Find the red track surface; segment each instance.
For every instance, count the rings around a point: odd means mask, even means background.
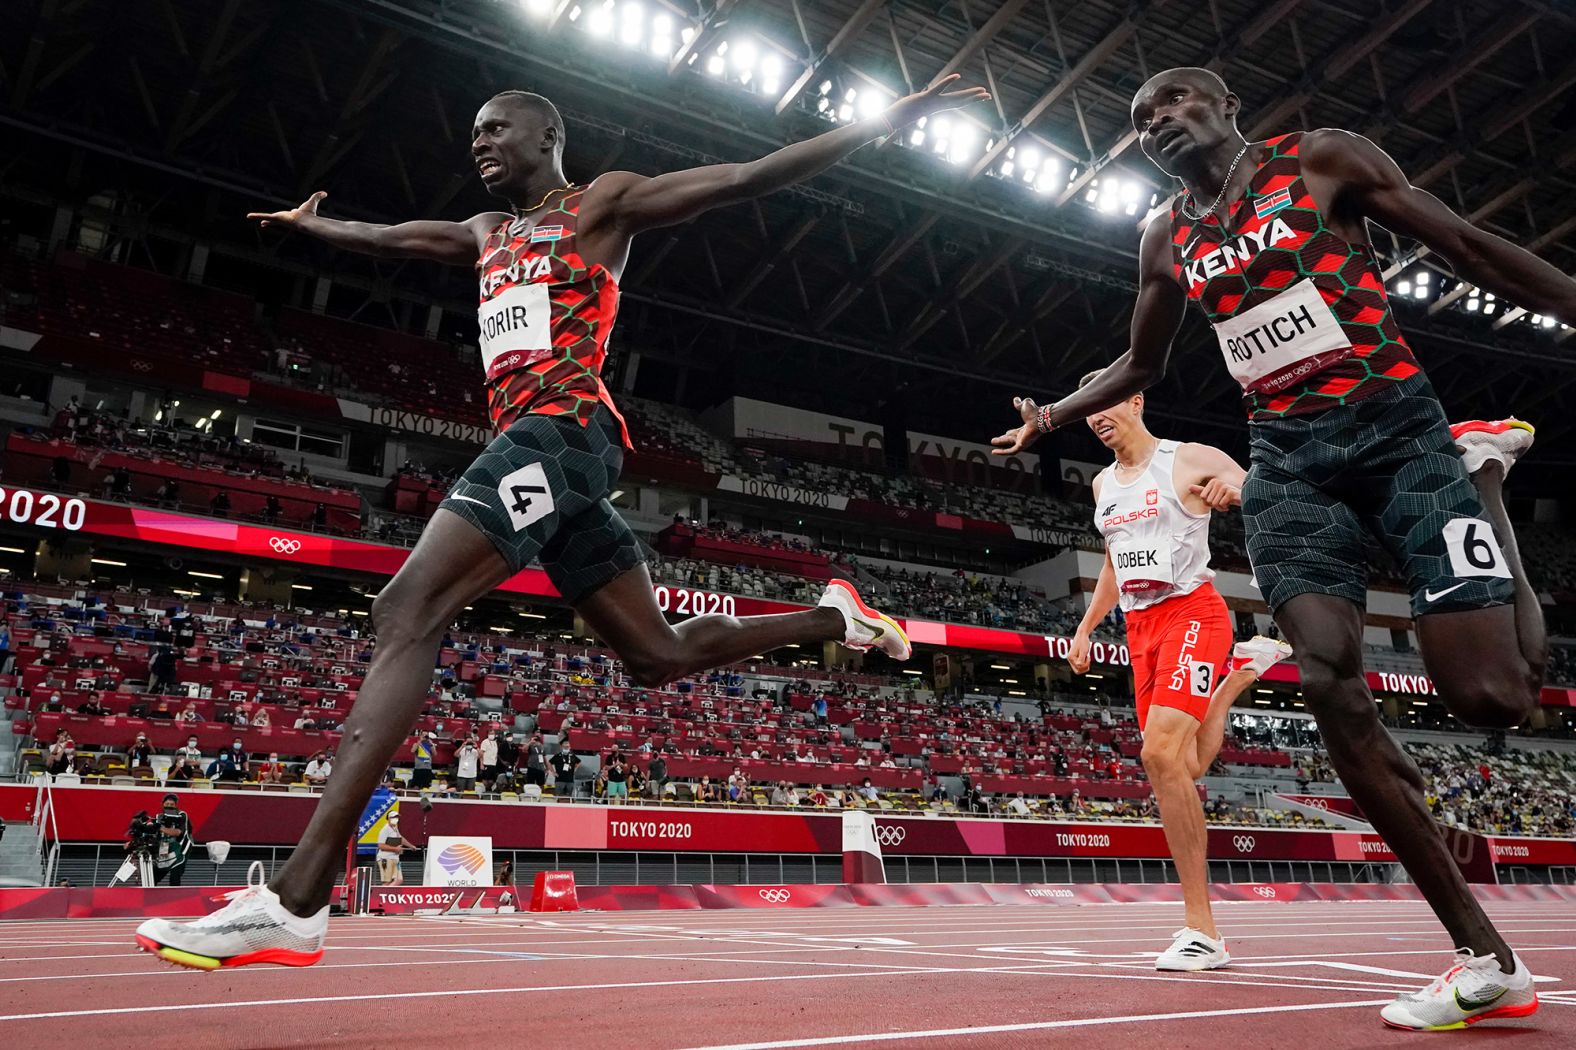
[[[1538,975],[1543,1009],[1531,1018],[1433,1036],[1391,1031],[1378,1022],[1377,1007],[1399,991],[1417,988],[1449,964],[1449,944],[1424,905],[1407,902],[1365,903],[1227,903],[1217,912],[1237,961],[1230,970],[1194,975],[1158,974],[1149,963],[1180,923],[1179,904],[647,913],[335,919],[323,964],[307,969],[255,967],[209,974],[172,969],[131,948],[132,920],[21,922],[0,926],[0,1044],[15,1047],[290,1047],[467,1044],[570,1039],[578,1046],[703,1047],[858,1045],[949,1047],[1272,1047],[1283,1050],[1414,1045],[1419,1040],[1511,1041],[1516,1050],[1572,1047],[1576,1020],[1576,905],[1491,903],[1488,910]]]

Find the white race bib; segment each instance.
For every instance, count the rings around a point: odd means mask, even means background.
[[[1246,391],[1272,394],[1352,354],[1353,348],[1311,278],[1304,278],[1269,300],[1214,326],[1229,371]]]
[[[1158,543],[1131,542],[1110,547],[1110,555],[1120,590],[1124,593],[1142,594],[1175,588],[1171,549],[1168,544]]]
[[[551,352],[551,310],[547,284],[519,284],[505,290],[479,306],[480,347],[484,366],[489,379],[540,360]]]

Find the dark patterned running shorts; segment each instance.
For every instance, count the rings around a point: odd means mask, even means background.
[[[1242,493],[1248,547],[1255,578],[1273,612],[1299,593],[1340,595],[1365,608],[1368,576],[1364,532],[1371,534],[1392,555],[1408,583],[1413,614],[1475,609],[1511,603],[1514,584],[1501,548],[1453,442],[1443,410],[1425,376],[1419,374],[1367,399],[1308,415],[1250,422],[1251,466]]]
[[[572,416],[524,415],[493,440],[465,472],[440,506],[467,519],[487,536],[515,572],[538,560],[559,592],[572,604],[645,560],[641,544],[607,499],[622,468],[624,450],[620,425],[606,407],[599,407],[584,427]]]

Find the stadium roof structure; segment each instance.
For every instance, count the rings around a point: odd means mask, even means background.
[[[868,148],[805,186],[642,238],[625,273],[626,307],[615,346],[674,378],[670,395],[692,403],[763,392],[836,411],[892,402],[927,429],[991,435],[1008,423],[1011,392],[1061,393],[1125,347],[1141,220],[1173,187],[1137,150],[1127,104],[1147,75],[1173,65],[1209,65],[1244,99],[1243,128],[1252,138],[1305,127],[1340,126],[1374,137],[1417,182],[1481,225],[1576,270],[1576,14],[1545,0],[264,0],[27,1],[0,6],[0,122],[5,138],[0,194],[45,215],[61,204],[95,213],[127,245],[202,242],[229,266],[209,266],[215,282],[271,269],[300,276],[324,271],[360,298],[342,313],[398,324],[402,302],[472,309],[470,275],[426,264],[352,259],[245,224],[245,210],[294,204],[317,188],[331,191],[326,214],[377,221],[464,216],[491,207],[467,159],[467,133],[476,107],[497,89],[525,87],[555,99],[568,122],[567,173],[580,182],[615,167],[650,173],[719,160],[743,160],[846,121],[951,71],[990,88],[995,100]],[[1474,292],[1414,243],[1374,230],[1403,322],[1451,413],[1533,418],[1545,442],[1562,442],[1576,427],[1576,347],[1565,328]],[[1241,410],[1202,316],[1192,313],[1178,338],[1172,372],[1150,399],[1151,411],[1194,425],[1187,435],[1242,448]],[[1567,442],[1536,457],[1546,467],[1572,464]],[[172,268],[171,256],[149,247],[144,261]]]

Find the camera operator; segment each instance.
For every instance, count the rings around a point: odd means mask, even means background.
[[[156,820],[158,836],[153,859],[155,886],[168,879],[170,886],[180,886],[192,840],[189,815],[179,808],[178,796],[173,793],[164,795],[161,813]]]

